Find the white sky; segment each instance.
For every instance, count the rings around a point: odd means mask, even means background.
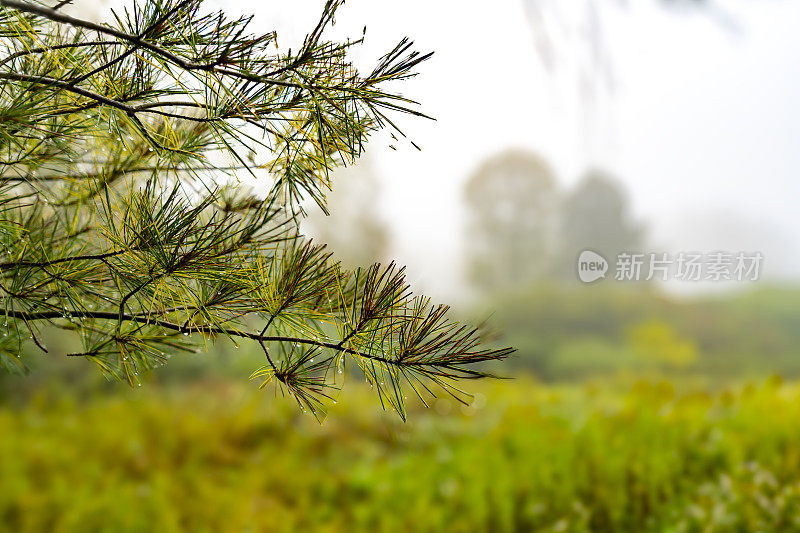
[[[372,144],[371,153],[383,184],[382,208],[394,232],[397,259],[409,265],[410,275],[432,295],[452,297],[460,273],[458,255],[462,227],[461,184],[482,159],[508,147],[526,147],[543,154],[555,167],[563,184],[572,184],[587,166],[599,165],[615,173],[628,187],[636,216],[648,223],[656,251],[739,249],[763,251],[766,274],[788,276],[800,271],[800,218],[795,207],[800,190],[800,31],[800,2],[789,0],[718,0],[741,24],[741,32],[729,32],[711,17],[689,13],[675,14],[656,7],[653,0],[638,0],[630,10],[619,10],[611,0],[602,13],[618,86],[614,96],[599,106],[593,122],[574,96],[576,80],[548,76],[537,59],[532,30],[522,0],[473,1],[469,0],[348,0],[338,16],[333,35],[358,37],[366,24],[368,38],[362,53],[365,67],[403,36],[411,36],[422,51],[436,50],[436,56],[423,66],[419,77],[403,85],[403,93],[423,102],[423,109],[438,121],[404,121],[405,130],[423,149],[422,153],[401,142],[393,152],[386,138]],[[258,30],[278,29],[281,46],[295,48],[317,20],[323,0],[255,2],[248,0],[220,0],[216,3],[228,12],[254,13]],[[556,52],[567,71],[578,50],[567,49]],[[568,14],[581,0],[557,0]]]

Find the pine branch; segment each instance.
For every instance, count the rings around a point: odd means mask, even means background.
[[[212,326],[190,326],[173,323],[143,314],[121,314],[110,312],[75,310],[33,312],[29,313],[14,310],[0,309],[0,316],[28,321],[63,319],[67,317],[74,319],[92,319],[117,321],[121,318],[124,321],[157,326],[169,330],[184,334],[190,334],[200,332],[207,335],[218,335],[248,339],[262,343],[277,342],[308,345],[320,348],[325,348],[392,366],[405,367],[431,367],[456,371],[456,365],[452,363],[431,361],[392,359],[344,347],[342,343],[327,342],[308,338],[252,333],[229,328],[223,328]],[[503,359],[514,351],[509,348],[493,351],[491,359]],[[485,373],[466,370],[476,377],[483,377]],[[87,354],[67,354],[71,356],[83,356]]]
[[[39,331],[47,327],[70,331],[84,343],[80,354],[111,378],[140,385],[140,374],[164,363],[172,352],[189,351],[223,337],[258,343],[266,363],[251,376],[264,386],[273,383],[296,399],[300,407],[321,418],[347,360],[357,363],[377,392],[380,402],[405,417],[405,388],[424,398],[440,389],[464,401],[454,381],[489,376],[484,363],[504,359],[512,350],[485,346],[480,331],[449,320],[446,308],[412,295],[402,270],[393,264],[346,271],[330,253],[303,238],[297,224],[310,200],[324,209],[334,167],[355,162],[373,131],[394,126],[393,113],[424,117],[415,102],[386,87],[411,77],[430,54],[419,54],[405,38],[363,76],[349,60],[350,49],[363,41],[329,42],[324,36],[341,1],[328,0],[319,21],[295,54],[274,52],[275,33],[248,35],[249,17],[234,19],[200,12],[200,0],[167,0],[135,6],[110,24],[95,24],[28,1],[0,0],[0,159],[0,310],[6,321],[0,348],[0,366],[20,369],[24,347],[31,342],[46,352]],[[266,190],[249,190],[238,182],[241,177],[258,178]]]

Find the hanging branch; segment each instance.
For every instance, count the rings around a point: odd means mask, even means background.
[[[77,334],[84,348],[74,355],[93,361],[107,376],[139,385],[142,372],[164,363],[170,354],[225,337],[255,342],[264,352],[265,366],[252,374],[265,385],[273,382],[296,398],[300,406],[320,418],[346,360],[356,361],[378,392],[379,400],[405,417],[404,387],[410,387],[424,399],[438,387],[464,401],[452,381],[487,376],[482,363],[507,357],[511,349],[484,347],[478,330],[449,321],[446,308],[411,294],[402,270],[392,265],[347,271],[326,251],[303,238],[297,225],[307,198],[324,208],[332,168],[358,159],[369,136],[379,128],[395,128],[390,113],[424,117],[414,102],[389,88],[410,76],[431,54],[419,54],[405,38],[364,77],[349,62],[349,50],[363,39],[338,43],[324,39],[341,1],[327,1],[320,19],[296,53],[277,53],[274,33],[248,34],[249,18],[229,19],[221,13],[203,13],[200,0],[158,0],[114,14],[114,25],[93,23],[29,1],[0,0],[0,231],[0,307],[6,334],[0,344],[0,367],[22,369],[22,353],[29,341],[45,351],[38,332],[48,326]],[[241,184],[243,175],[259,184],[251,190]]]

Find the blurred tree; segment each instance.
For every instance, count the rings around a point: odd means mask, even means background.
[[[588,249],[600,253],[612,264],[619,252],[643,252],[643,228],[631,219],[624,191],[618,182],[602,171],[593,170],[588,172],[576,188],[567,195],[561,206],[558,244],[559,248],[558,275],[563,278],[575,279],[576,260],[581,251]]]
[[[355,165],[335,170],[332,191],[326,195],[329,215],[325,215],[321,210],[312,210],[304,221],[303,226],[309,236],[317,242],[326,244],[344,266],[353,267],[366,266],[376,262],[384,262],[389,258],[390,233],[377,208],[380,188],[371,158],[364,154]]]
[[[557,199],[555,178],[549,166],[537,155],[525,151],[511,150],[497,155],[482,164],[466,183],[465,197],[469,213],[467,264],[469,281],[478,289],[486,291],[505,290],[535,281],[548,273],[553,249],[552,235],[554,209]]]
[[[474,364],[505,357],[511,350],[484,348],[477,330],[449,321],[445,308],[410,294],[401,269],[391,265],[348,270],[297,232],[305,197],[313,200],[323,209],[333,167],[356,160],[371,132],[391,124],[390,112],[423,116],[412,101],[386,89],[386,84],[413,76],[415,67],[430,56],[416,52],[405,38],[364,76],[349,62],[350,49],[362,40],[335,43],[322,38],[341,1],[328,0],[319,22],[294,53],[275,53],[275,34],[247,34],[250,17],[230,20],[221,13],[201,13],[200,0],[159,0],[133,6],[107,25],[72,17],[55,8],[18,0],[0,0],[0,234],[3,335],[0,339],[0,365],[12,369],[21,367],[23,346],[33,344],[46,351],[40,332],[45,326],[70,331],[83,343],[78,355],[96,364],[105,375],[139,385],[141,372],[163,363],[176,350],[196,350],[221,336],[259,344],[264,354],[264,366],[252,375],[265,385],[272,382],[295,397],[300,406],[321,417],[345,358],[359,363],[383,403],[404,416],[404,385],[421,394],[435,384],[459,398],[449,381],[486,375]],[[245,190],[236,179],[257,176],[256,190]]]

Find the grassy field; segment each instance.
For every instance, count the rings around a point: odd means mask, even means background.
[[[472,407],[440,399],[430,410],[414,409],[409,424],[377,409],[369,388],[351,383],[323,426],[298,412],[289,402],[240,383],[204,382],[188,388],[148,386],[123,394],[94,393],[83,398],[40,392],[23,405],[0,406],[0,525],[9,531],[567,531],[800,531],[800,385],[772,380],[711,391],[700,384],[679,386],[656,380],[602,385],[546,386],[524,379],[478,383]]]

